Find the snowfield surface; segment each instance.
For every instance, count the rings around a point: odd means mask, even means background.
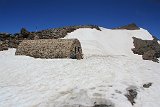
[[[151,61],[142,60],[142,57],[132,53],[131,48],[133,48],[133,41],[132,37],[136,37],[149,40],[153,38],[145,29],[131,31],[125,30],[113,30],[102,28],[101,27],[102,31],[94,30],[96,29],[83,28],[68,34],[66,38],[78,38],[80,41],[83,49],[84,59],[80,60],[64,59],[36,59],[31,57],[25,56],[15,56],[15,49],[10,49],[7,51],[0,52],[0,107],[91,107],[95,104],[101,104],[112,105],[108,107],[133,107],[125,96],[127,92],[127,88],[132,87],[136,88],[138,94],[135,102],[134,107],[159,107],[160,103],[160,63],[156,63]],[[148,88],[144,88],[143,84],[149,83],[150,82],[153,84]]]

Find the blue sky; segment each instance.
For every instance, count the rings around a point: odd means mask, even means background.
[[[93,24],[101,26],[108,28],[111,28],[119,26],[128,24],[134,22],[139,26],[148,30],[152,34],[160,38],[160,0],[0,0],[0,32],[5,32],[14,33],[19,32],[22,27],[26,28],[30,31],[40,30],[45,29],[65,26],[70,25],[76,25]]]

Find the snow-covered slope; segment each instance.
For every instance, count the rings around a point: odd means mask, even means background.
[[[94,29],[79,29],[69,34],[68,34],[66,38],[78,38],[81,42],[84,55],[84,60],[60,59],[35,59],[30,57],[24,56],[15,56],[15,49],[10,49],[7,51],[0,52],[0,107],[92,107],[96,103],[111,105],[117,107],[133,107],[125,96],[127,92],[126,89],[130,87],[135,87],[138,93],[135,103],[134,107],[159,107],[160,103],[160,71],[159,73],[160,64],[155,62],[142,60],[141,56],[136,55],[132,53],[131,48],[133,48],[133,43],[132,36],[144,39],[152,39],[152,37],[145,29],[131,31],[125,30],[113,30],[102,28],[102,32]],[[143,84],[147,83],[152,82],[152,86],[148,88],[143,88]]]
[[[132,37],[143,38],[141,39],[151,40],[153,39],[150,33],[147,31],[141,28],[141,30],[113,30],[102,28],[100,29],[103,31],[99,31],[95,29],[79,29],[74,32],[70,33],[66,38],[78,38],[80,41],[82,45],[82,50],[83,48],[84,55],[105,55],[103,56],[110,55],[134,55],[132,51],[131,52],[131,48],[133,48],[133,41]]]

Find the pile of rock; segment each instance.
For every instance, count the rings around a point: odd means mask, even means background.
[[[18,34],[14,35],[6,33],[0,33],[0,49],[1,47],[0,51],[7,50],[9,48],[17,48],[19,44],[24,38],[18,38],[20,37],[16,35]]]
[[[10,34],[6,33],[0,33],[0,51],[7,50],[8,50],[8,39],[10,36]]]
[[[98,30],[100,30],[100,28],[96,25],[81,25],[79,26],[69,26],[60,28],[56,28],[44,30],[36,32],[30,32],[25,29],[26,28],[22,28],[20,33],[16,35],[19,35],[16,37],[20,38],[24,38],[28,40],[43,39],[54,39],[63,38],[69,33],[73,32],[73,31],[78,29],[81,28],[89,28],[94,29],[94,28]]]
[[[8,43],[1,41],[0,42],[0,51],[7,50],[8,50]]]
[[[156,39],[150,40],[144,40],[134,37],[133,36],[134,43],[133,41],[135,48],[132,49],[133,53],[135,54],[142,55],[142,58],[145,60],[151,60],[155,62],[158,62],[158,59],[156,59],[160,57],[160,45],[157,41]]]
[[[139,30],[140,28],[134,23],[132,23],[130,24],[116,28],[113,28],[113,30],[120,29],[133,30]]]

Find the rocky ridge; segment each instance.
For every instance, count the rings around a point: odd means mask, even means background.
[[[115,28],[113,28],[113,30],[120,29],[133,30],[139,30],[140,28],[134,23],[133,23],[123,26]]]
[[[24,40],[28,40],[43,39],[54,39],[63,38],[68,34],[66,33],[70,33],[80,28],[88,28],[100,30],[100,28],[96,25],[81,25],[77,26],[69,26],[60,28],[56,28],[44,30],[36,32],[30,32],[28,31],[24,28],[21,29],[20,33],[12,34],[4,33],[0,33],[0,51],[7,50],[9,48],[17,48],[20,43]]]

